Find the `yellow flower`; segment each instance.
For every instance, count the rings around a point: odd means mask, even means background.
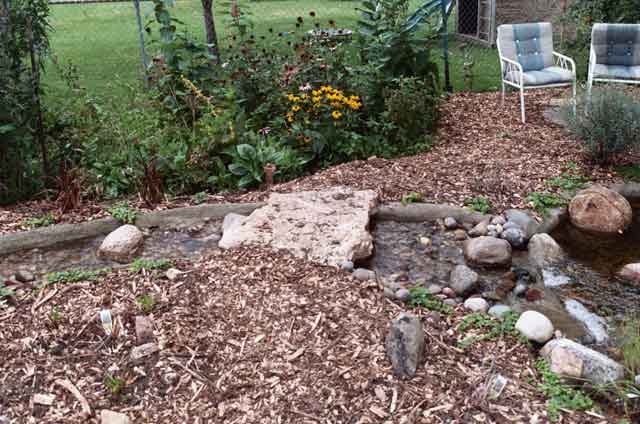
[[[302,94],[301,97],[302,100],[306,100],[308,96],[306,95],[308,94]]]
[[[332,116],[334,120],[338,120],[342,117],[342,113],[338,111],[334,111],[333,113],[332,111]]]
[[[313,102],[316,103],[320,103],[321,99],[321,97],[319,96],[314,96],[312,99]]]
[[[323,93],[327,93],[332,91],[332,88],[329,86],[323,86],[322,85],[321,90]]]
[[[287,97],[289,101],[294,101],[295,97],[293,94],[288,94]]]
[[[296,105],[292,107],[292,111],[295,112],[297,112],[301,110],[301,107],[297,105]]]
[[[294,117],[293,113],[289,112],[286,116],[287,116],[287,121],[291,123],[292,121],[293,123]]]
[[[321,91],[319,90],[313,90],[312,92],[312,96],[315,97],[317,97],[321,95]]]

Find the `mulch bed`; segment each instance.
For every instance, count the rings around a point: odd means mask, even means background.
[[[217,253],[202,262],[178,264],[188,272],[175,281],[166,280],[162,274],[116,270],[97,282],[49,285],[40,292],[28,290],[17,297],[15,306],[0,311],[0,413],[21,422],[56,423],[95,423],[102,408],[126,413],[136,423],[176,423],[180,422],[239,423],[464,423],[547,422],[545,402],[534,386],[533,357],[527,347],[509,338],[480,342],[463,351],[455,346],[465,335],[455,330],[464,315],[459,309],[449,316],[418,309],[427,333],[426,362],[412,381],[395,379],[384,351],[384,338],[390,321],[402,308],[384,298],[376,284],[357,282],[347,273],[306,262],[278,252],[249,249]],[[159,353],[146,357],[141,363],[131,363],[130,354],[136,343],[135,316],[142,314],[135,300],[146,293],[157,300],[151,316]],[[495,373],[506,377],[510,381],[497,401],[488,399],[485,387]],[[106,336],[97,316],[102,308],[110,308],[116,324],[113,337]],[[607,422],[602,418],[582,413],[567,413],[562,422],[583,423]],[[91,418],[83,416],[81,399],[57,383],[61,379],[76,388],[91,410]],[[116,397],[105,385],[107,375],[123,380],[126,385]],[[29,405],[35,394],[53,394],[52,406]]]
[[[462,93],[453,95],[445,104],[436,143],[432,150],[423,154],[391,160],[376,158],[342,164],[309,176],[275,186],[271,191],[284,192],[323,189],[331,186],[342,185],[378,191],[383,201],[396,201],[409,192],[421,193],[427,201],[462,205],[468,197],[483,196],[489,198],[497,212],[509,208],[528,208],[526,198],[531,192],[546,190],[545,180],[562,174],[569,162],[575,163],[580,171],[594,181],[605,185],[621,180],[611,169],[598,167],[590,163],[580,143],[568,136],[562,128],[545,120],[543,113],[551,99],[563,96],[564,92],[544,90],[527,93],[527,124],[522,124],[519,119],[519,102],[516,95],[509,95],[502,106],[499,93]],[[0,210],[0,234],[28,229],[24,223],[26,219],[40,216],[55,209],[54,203],[41,201],[27,203]],[[106,216],[104,205],[90,204],[78,211],[56,216],[56,222],[75,222]],[[252,192],[210,196],[207,202],[251,201],[264,200],[270,191]],[[190,198],[182,198],[163,204],[158,208],[172,208],[190,204]],[[638,155],[627,155],[622,162],[632,163],[638,159]],[[133,201],[132,206],[142,206],[141,202]]]

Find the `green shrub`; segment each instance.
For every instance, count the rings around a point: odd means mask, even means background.
[[[39,217],[26,219],[23,223],[26,227],[35,228],[46,227],[55,224],[55,219],[54,214],[50,212],[46,214]]]
[[[126,224],[134,224],[139,214],[137,210],[129,206],[127,202],[120,202],[112,206],[108,210],[112,217],[121,223]]]
[[[451,308],[433,295],[426,288],[422,287],[413,287],[409,288],[410,298],[407,304],[412,307],[423,307],[427,309],[444,313],[448,314],[451,313]]]
[[[594,89],[591,97],[585,96],[578,102],[576,115],[569,106],[565,109],[564,114],[570,132],[581,140],[589,152],[593,160],[600,164],[607,164],[614,154],[625,152],[637,144],[640,137],[640,104],[625,94],[607,87],[603,89]]]
[[[489,199],[485,197],[479,196],[477,197],[469,198],[464,201],[465,206],[469,207],[475,211],[483,214],[487,214],[493,207]]]
[[[465,332],[472,328],[482,330],[483,334],[476,336],[470,336],[463,339],[460,343],[461,348],[466,348],[479,341],[490,340],[506,335],[519,339],[522,342],[528,344],[526,338],[522,337],[519,332],[515,329],[515,325],[520,315],[514,312],[508,312],[500,320],[488,316],[484,314],[476,313],[471,314],[464,317],[462,323],[458,326],[457,330],[461,332]]]
[[[559,195],[554,193],[538,192],[533,192],[528,196],[526,200],[531,203],[535,211],[542,215],[546,215],[549,210],[555,208],[567,206],[568,202],[567,200]]]
[[[409,204],[422,202],[423,198],[422,194],[415,192],[411,192],[402,196],[401,200],[401,204],[405,206]]]

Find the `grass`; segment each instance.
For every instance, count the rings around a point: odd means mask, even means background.
[[[46,275],[46,280],[50,283],[72,283],[84,281],[95,281],[100,276],[106,273],[108,270],[104,269],[102,270],[90,271],[78,269],[72,269],[70,270],[50,273]]]
[[[24,221],[23,224],[28,227],[33,228],[40,228],[50,226],[55,224],[55,218],[51,212],[46,214],[39,217],[31,218]]]
[[[51,5],[51,44],[53,52],[63,63],[72,62],[78,69],[81,84],[87,88],[90,95],[116,98],[127,94],[131,86],[141,86],[142,70],[133,2],[117,3]],[[360,3],[353,1],[321,0],[276,0],[249,3],[251,17],[256,23],[255,32],[261,34],[272,28],[277,31],[291,30],[297,16],[307,16],[311,10],[316,11],[321,21],[336,20],[338,26],[355,29],[358,15],[355,9]],[[496,90],[499,86],[499,66],[496,50],[472,46],[469,52],[475,64],[473,86],[476,91]],[[200,0],[185,0],[178,2],[172,12],[175,16],[186,24],[189,31],[199,39],[204,39],[204,32]],[[456,91],[465,89],[463,64],[465,60],[465,44],[453,40],[450,48],[452,83]],[[63,93],[64,81],[50,68],[44,80],[52,89],[52,98]],[[226,9],[217,2],[215,8],[217,29],[221,40],[225,38],[225,23]],[[144,1],[141,5],[144,23],[150,21],[152,4]],[[151,56],[156,48],[147,36],[147,51]],[[433,54],[438,56],[438,62],[442,65],[442,50],[434,47]],[[421,4],[420,0],[412,0],[412,9]],[[450,21],[453,26],[453,16]]]

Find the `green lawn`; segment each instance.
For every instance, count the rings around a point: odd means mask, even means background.
[[[88,88],[89,92],[97,96],[118,96],[125,93],[130,86],[140,85],[141,67],[134,8],[131,2],[119,3],[51,5],[52,16],[51,23],[54,29],[51,38],[51,44],[55,55],[64,63],[70,62],[77,66],[82,84]],[[297,16],[308,16],[309,11],[315,10],[320,20],[334,19],[340,27],[355,28],[357,17],[357,2],[332,0],[286,0],[249,2],[252,18],[256,24],[255,32],[264,34],[269,27],[277,31],[291,30]],[[475,71],[474,90],[495,90],[498,86],[499,65],[496,51],[477,47],[472,50],[476,64]],[[178,2],[173,14],[186,24],[190,32],[200,38],[204,38],[200,0],[183,0]],[[459,43],[453,42],[451,46],[451,67],[454,90],[464,90],[462,63],[463,55]],[[50,69],[45,80],[53,89],[53,97],[63,84],[56,72]],[[225,37],[224,18],[227,12],[218,6],[216,13],[216,22],[220,38]],[[146,23],[150,18],[151,3],[145,1],[142,5],[143,19]],[[147,39],[147,50],[152,53],[156,50],[151,40]],[[440,57],[443,50],[438,49],[433,52]]]

